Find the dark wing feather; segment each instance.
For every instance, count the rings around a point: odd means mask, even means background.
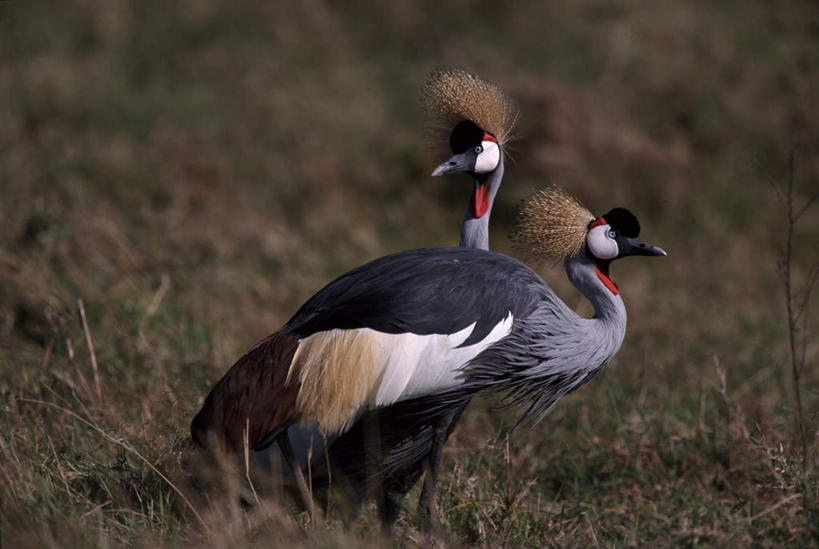
[[[299,386],[297,382],[286,384],[286,378],[290,363],[297,347],[297,339],[280,331],[266,338],[241,357],[213,388],[206,399],[201,410],[192,421],[191,432],[193,440],[205,449],[215,443],[225,446],[227,450],[239,452],[243,447],[245,430],[249,427],[248,438],[249,446],[254,446],[268,434],[292,421]]]
[[[460,248],[428,248],[397,253],[377,259],[348,272],[326,286],[306,302],[285,326],[285,332],[302,338],[317,332],[338,329],[369,328],[386,333],[445,334],[457,332],[475,322],[476,326],[464,345],[470,345],[484,338],[494,326],[511,312],[516,319],[528,315],[547,290],[539,276],[517,260],[501,254],[480,250]]]

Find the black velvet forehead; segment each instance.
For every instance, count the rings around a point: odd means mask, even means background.
[[[450,135],[449,141],[451,149],[454,154],[459,154],[481,143],[483,139],[484,131],[471,121],[465,120],[457,124]]]
[[[623,235],[633,238],[638,236],[640,231],[640,226],[638,221],[632,213],[626,209],[622,208],[614,208],[602,216],[609,225]]]

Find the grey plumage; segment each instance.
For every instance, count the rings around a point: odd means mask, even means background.
[[[591,318],[582,318],[571,309],[548,288],[543,299],[530,316],[515,322],[510,335],[483,352],[464,368],[464,377],[478,389],[490,386],[496,391],[504,391],[509,404],[529,403],[529,408],[520,420],[542,418],[557,402],[589,381],[610,362],[622,343],[625,334],[627,319],[626,310],[621,296],[613,294],[601,285],[594,273],[594,260],[584,251],[566,260],[565,266],[568,277],[595,307],[595,315]]]

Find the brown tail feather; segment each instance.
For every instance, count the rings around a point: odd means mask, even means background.
[[[291,361],[298,346],[296,338],[285,334],[280,330],[266,338],[241,357],[212,389],[200,411],[192,421],[191,434],[194,441],[204,448],[217,444],[230,451],[241,451],[244,443],[243,433],[249,423],[248,442],[251,447],[263,439],[276,428],[292,421],[296,413],[295,404],[300,385],[296,379],[287,385],[286,380]]]

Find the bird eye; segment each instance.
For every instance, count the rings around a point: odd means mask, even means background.
[[[607,234],[608,234],[608,237],[612,239],[616,239],[617,235],[617,234],[616,230],[612,229],[610,229]]]
[[[474,151],[476,154],[480,154],[483,150],[483,148],[481,145],[477,145],[474,149]]]

